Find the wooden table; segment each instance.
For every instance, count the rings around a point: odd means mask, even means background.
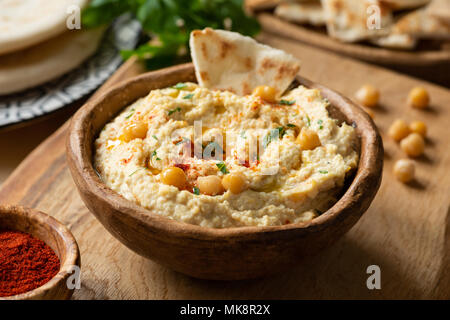
[[[0,203],[18,203],[42,210],[54,216],[69,226],[79,243],[82,263],[82,288],[74,293],[74,299],[245,299],[386,298],[450,298],[450,208],[449,204],[450,168],[450,149],[448,145],[450,110],[450,90],[383,69],[347,59],[303,45],[262,34],[260,40],[293,53],[303,61],[302,75],[351,96],[363,83],[371,83],[382,90],[381,104],[375,113],[375,120],[383,135],[386,152],[386,162],[382,186],[372,206],[354,228],[331,248],[280,275],[264,279],[236,282],[217,282],[193,279],[169,270],[133,253],[111,236],[89,212],[79,198],[65,162],[64,145],[66,130],[64,126],[37,148],[15,171],[0,189]],[[384,134],[392,121],[400,116],[406,120],[422,119],[429,125],[429,134],[425,156],[417,159],[417,181],[409,187],[398,182],[392,176],[392,167],[395,160],[404,157],[397,145]],[[432,98],[432,106],[428,112],[409,109],[405,102],[408,91],[417,84],[426,87]],[[382,290],[367,290],[367,267],[374,264],[381,267]],[[128,63],[105,85],[110,85],[140,71],[139,66]]]

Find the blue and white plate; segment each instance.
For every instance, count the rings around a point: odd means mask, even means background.
[[[120,18],[108,29],[96,54],[76,69],[59,78],[44,84],[38,87],[30,89],[20,93],[4,96],[0,96],[0,128],[31,120],[50,113],[62,108],[94,91],[112,75],[122,63],[122,59],[120,55],[120,50],[127,49],[133,49],[138,43],[140,31],[140,25],[137,21],[126,16]]]

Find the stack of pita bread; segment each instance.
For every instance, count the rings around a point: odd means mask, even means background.
[[[327,31],[330,36],[340,41],[349,43],[366,41],[378,46],[393,49],[400,49],[411,50],[416,48],[418,43],[422,39],[450,40],[450,0],[289,0],[279,2],[274,13],[281,18],[295,23],[316,26],[326,26]],[[371,28],[378,22],[380,28]],[[375,20],[377,12],[380,18]]]
[[[0,0],[0,95],[16,93],[44,83],[60,76],[77,67],[97,50],[102,34],[102,30],[68,30],[66,22],[71,12],[70,8],[74,6],[81,8],[87,4],[89,0]]]

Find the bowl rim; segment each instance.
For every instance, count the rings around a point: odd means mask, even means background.
[[[126,199],[108,187],[101,180],[94,168],[92,160],[89,156],[88,148],[93,149],[93,143],[99,133],[94,134],[91,142],[85,143],[87,134],[84,128],[94,116],[95,109],[110,99],[119,98],[124,89],[178,72],[195,72],[192,62],[163,69],[142,74],[124,81],[114,86],[96,98],[87,102],[73,117],[71,121],[66,143],[68,162],[78,188],[78,183],[75,175],[82,177],[82,187],[98,201],[105,205],[113,207],[118,214],[133,218],[150,228],[169,233],[173,236],[207,241],[212,240],[228,241],[232,239],[237,240],[245,238],[254,239],[262,234],[279,234],[283,232],[311,232],[319,230],[331,224],[337,219],[342,218],[340,214],[345,208],[346,214],[351,214],[366,197],[374,197],[380,185],[383,162],[383,147],[381,138],[373,121],[363,109],[344,96],[328,88],[301,77],[297,75],[296,80],[307,87],[319,89],[324,97],[334,104],[338,103],[342,105],[338,109],[348,117],[350,115],[358,120],[352,123],[358,129],[361,142],[360,158],[358,168],[350,185],[338,201],[329,209],[321,215],[308,222],[275,226],[253,226],[222,228],[204,227],[175,220],[157,214]],[[369,189],[360,188],[366,184],[373,184]],[[134,101],[141,97],[134,97]]]
[[[17,205],[4,205],[0,204],[0,214],[7,213],[14,216],[21,216],[35,223],[48,226],[53,230],[55,235],[63,241],[64,245],[64,250],[67,252],[64,261],[53,248],[51,249],[57,254],[60,261],[60,268],[57,274],[49,281],[43,285],[32,290],[12,296],[0,297],[0,300],[31,300],[46,292],[50,292],[54,289],[58,287],[60,283],[67,280],[67,277],[72,274],[71,270],[74,265],[80,267],[80,257],[79,248],[76,239],[68,228],[58,220],[43,212],[30,208]],[[12,230],[16,232],[21,230]],[[33,237],[38,238],[33,235]]]

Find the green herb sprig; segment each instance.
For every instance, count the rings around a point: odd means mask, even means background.
[[[112,23],[116,17],[129,13],[136,17],[141,24],[144,32],[151,38],[159,40],[146,43],[134,50],[126,50],[121,52],[123,58],[127,59],[135,55],[146,61],[147,68],[155,69],[189,60],[189,36],[191,31],[208,27],[216,29],[230,29],[245,35],[253,36],[259,32],[260,28],[259,24],[254,18],[247,16],[244,10],[244,0],[130,0],[92,0],[82,13],[82,21],[83,27],[96,27]]]

